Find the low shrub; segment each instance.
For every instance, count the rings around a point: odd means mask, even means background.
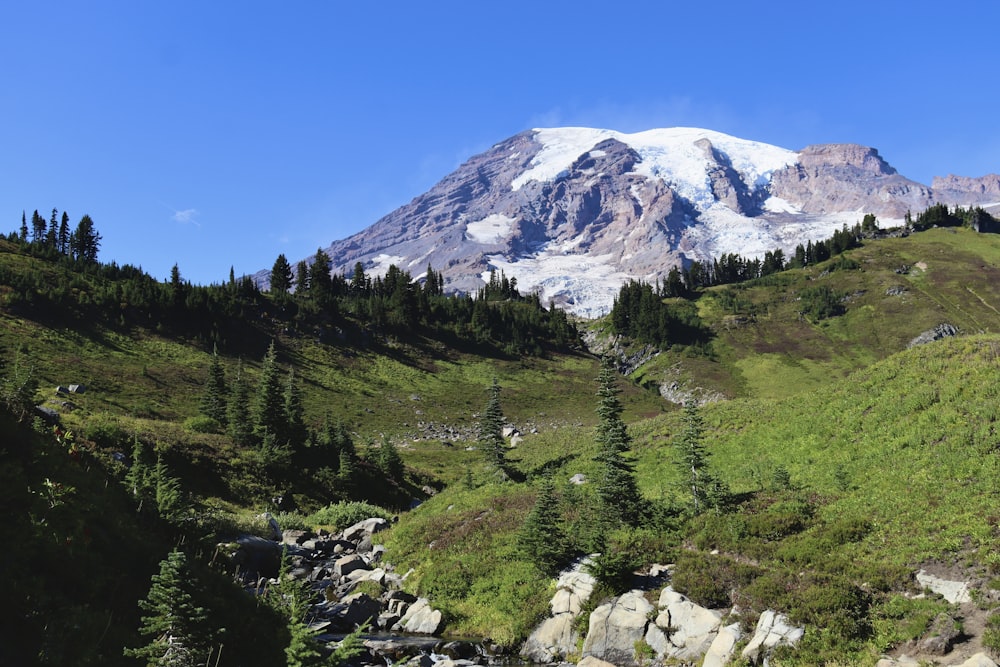
[[[305,517],[305,522],[313,526],[325,526],[333,532],[338,532],[360,521],[370,518],[382,518],[388,520],[392,518],[393,514],[383,508],[361,501],[353,502],[340,502],[329,505]]]
[[[210,417],[200,415],[187,418],[183,423],[183,428],[188,431],[194,433],[220,433],[222,428],[218,421]]]

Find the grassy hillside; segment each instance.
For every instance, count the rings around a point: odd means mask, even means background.
[[[12,505],[45,502],[45,480],[78,488],[86,513],[59,504],[63,532],[77,530],[96,511],[110,524],[101,532],[155,530],[156,537],[129,572],[130,600],[170,543],[201,544],[215,526],[232,526],[267,508],[270,495],[286,491],[299,512],[281,518],[300,525],[329,498],[370,500],[398,512],[417,496],[426,502],[405,513],[387,536],[390,561],[415,571],[407,582],[445,612],[451,633],[488,637],[514,647],[545,611],[552,581],[520,549],[517,536],[547,474],[554,478],[569,555],[603,550],[619,569],[654,562],[677,562],[675,585],[696,600],[714,606],[740,605],[748,625],[763,608],[778,608],[812,628],[797,659],[813,665],[839,655],[863,663],[922,634],[935,614],[950,609],[939,600],[913,601],[913,575],[920,567],[974,582],[982,609],[996,605],[1000,576],[997,397],[1000,392],[1000,237],[939,228],[904,238],[876,240],[824,264],[707,290],[693,305],[713,336],[707,346],[671,349],[641,366],[632,378],[649,386],[672,380],[733,398],[701,407],[711,471],[732,493],[717,511],[692,513],[676,461],[675,443],[685,424],[681,412],[649,390],[622,380],[624,416],[631,436],[636,479],[649,504],[639,526],[606,526],[596,514],[593,484],[570,485],[569,477],[580,472],[593,482],[601,473],[596,440],[598,358],[568,346],[528,357],[449,331],[373,329],[356,313],[337,321],[288,319],[267,294],[249,305],[254,317],[228,311],[210,323],[155,317],[128,306],[128,291],[97,270],[84,271],[22,253],[0,241],[0,379],[29,367],[40,388],[34,400],[58,411],[88,460],[87,477],[26,443],[4,452],[2,473],[24,483],[6,498]],[[269,478],[262,460],[267,447],[238,444],[222,427],[197,420],[216,341],[228,383],[240,374],[254,388],[272,341],[282,376],[294,369],[308,427],[339,421],[346,425],[359,457],[353,481],[337,477],[307,446],[286,461],[281,479]],[[130,457],[138,440],[163,457],[184,493],[191,532],[132,515],[115,451]],[[525,435],[507,454],[513,479],[499,484],[473,444],[492,378],[500,380],[502,411]],[[390,479],[376,466],[383,437],[397,445],[407,469],[402,479]],[[911,338],[943,322],[955,325],[962,336],[906,350]],[[830,289],[843,313],[819,319],[807,303],[818,286]],[[135,607],[120,599],[93,618],[129,613],[130,627],[108,643],[134,642]],[[122,300],[121,318],[86,317],[109,293]],[[35,515],[22,518],[33,539],[48,540]],[[86,385],[86,393],[57,396],[55,386]],[[100,569],[106,545],[82,562]],[[609,576],[597,599],[623,584]],[[103,487],[116,489],[114,499],[95,500]],[[92,654],[97,661],[111,650],[99,642]],[[67,619],[80,612],[68,601]]]
[[[697,302],[699,315],[712,332],[711,356],[697,355],[688,350],[668,352],[642,367],[634,376],[638,381],[651,384],[674,380],[690,387],[700,387],[728,396],[781,397],[820,387],[831,378],[840,377],[904,349],[915,336],[940,324],[949,322],[965,334],[1000,331],[1000,236],[976,233],[964,228],[942,228],[898,238],[871,240],[839,257],[808,268],[787,271],[746,283],[710,288]],[[839,298],[845,314],[823,319],[803,315],[803,293],[818,287],[830,288]]]

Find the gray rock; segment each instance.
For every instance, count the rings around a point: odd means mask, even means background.
[[[802,637],[805,629],[795,627],[790,624],[785,616],[771,610],[761,613],[754,635],[740,655],[756,663],[763,653],[766,657],[776,646],[783,645],[794,646]]]
[[[932,575],[921,569],[916,575],[917,582],[922,586],[941,596],[950,603],[954,604],[968,602],[971,600],[967,583],[965,582],[941,579]]]
[[[347,541],[356,543],[360,541],[365,537],[369,537],[374,534],[389,527],[389,522],[381,518],[373,517],[359,522],[345,529],[342,533],[342,538]]]
[[[600,606],[590,614],[588,633],[582,651],[583,657],[592,656],[620,665],[632,665],[636,663],[635,654],[635,642],[645,639],[649,616],[656,608],[646,600],[642,591],[632,590],[606,604]]]
[[[426,598],[420,598],[411,605],[397,624],[393,626],[393,630],[417,634],[438,634],[443,627],[443,620],[441,612],[432,608]]]
[[[575,650],[579,639],[579,634],[574,631],[575,616],[568,614],[562,614],[545,620],[534,630],[522,647],[520,655],[530,661],[545,664],[565,659],[569,654]]]
[[[935,655],[944,655],[951,651],[952,646],[959,633],[959,625],[953,617],[946,613],[941,613],[933,621],[926,636],[920,641],[919,646],[922,651]]]
[[[705,654],[702,667],[723,667],[729,663],[733,655],[737,643],[742,636],[739,624],[735,623],[721,628]]]
[[[337,577],[344,577],[357,570],[363,569],[365,570],[369,569],[369,565],[360,555],[352,554],[338,559],[334,562],[333,569],[333,575]]]
[[[668,586],[662,590],[659,601],[660,613],[655,622],[656,626],[669,634],[669,641],[675,649],[666,654],[674,658],[688,659],[703,655],[711,645],[721,624],[721,613],[699,606]]]
[[[924,332],[911,340],[908,345],[909,348],[929,343],[947,337],[957,336],[959,330],[952,325],[947,323],[942,323],[930,330]]]
[[[354,628],[358,627],[365,623],[376,623],[382,609],[380,601],[362,593],[356,593],[343,598],[334,608],[333,612],[347,627]]]

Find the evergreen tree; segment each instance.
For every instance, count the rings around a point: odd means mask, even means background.
[[[201,404],[201,410],[203,414],[213,419],[221,425],[227,424],[227,389],[224,369],[222,365],[216,347],[213,351],[211,364],[209,368],[209,374]]]
[[[404,466],[402,459],[396,446],[389,438],[384,436],[378,452],[377,460],[377,464],[381,472],[388,478],[398,482],[403,480]]]
[[[546,476],[541,481],[535,503],[520,530],[518,538],[518,545],[525,555],[545,573],[553,576],[563,563],[567,552],[567,543],[562,527],[562,521],[555,492],[555,487],[551,478]]]
[[[242,366],[238,370],[232,386],[231,396],[228,402],[227,410],[229,435],[237,445],[244,446],[251,444],[253,437],[253,424],[250,413],[250,389],[243,375]]]
[[[174,550],[160,564],[159,573],[152,576],[150,590],[146,599],[138,603],[143,612],[140,634],[151,639],[147,645],[134,649],[125,649],[125,655],[145,659],[148,665],[168,667],[195,667],[207,664],[211,650],[212,633],[206,632],[208,617],[205,609],[196,605],[189,589],[190,581],[186,557],[182,551]]]
[[[708,469],[708,457],[702,444],[704,426],[697,405],[694,401],[689,401],[684,408],[684,428],[676,444],[679,464],[687,487],[690,493],[693,510],[698,513],[710,505],[710,497],[714,483]]]
[[[41,244],[44,240],[46,229],[46,222],[36,209],[33,213],[31,226],[32,238],[32,243],[37,244]]]
[[[28,228],[25,211],[22,211],[22,218],[20,230],[19,237],[22,243],[26,243],[28,239]]]
[[[64,211],[60,222],[57,237],[57,248],[59,252],[64,255],[69,255],[70,251],[69,241],[70,243],[69,217],[68,213]]]
[[[306,428],[304,420],[304,411],[301,390],[296,381],[294,369],[290,369],[288,374],[283,396],[284,404],[284,438],[295,447],[301,446],[306,438]]]
[[[489,398],[479,425],[478,441],[480,447],[484,453],[487,463],[501,479],[506,479],[505,464],[506,466],[505,452],[506,448],[503,433],[504,418],[500,404],[500,394],[501,388],[495,376],[489,391]]]
[[[599,422],[597,428],[598,454],[596,458],[603,468],[597,486],[597,492],[604,519],[613,524],[622,522],[635,523],[642,514],[643,502],[636,482],[632,465],[625,457],[632,444],[621,416],[622,407],[618,397],[620,390],[617,385],[617,375],[610,357],[604,357],[598,381],[599,385],[598,394],[600,399],[598,409]]]
[[[288,293],[292,284],[292,268],[284,254],[279,254],[272,268],[270,275],[270,292],[274,295],[284,295]]]
[[[278,439],[280,445],[285,443],[279,440],[286,435],[286,427],[283,389],[279,375],[274,342],[272,341],[263,359],[254,407],[254,433],[259,437],[263,437],[265,433],[270,433]]]
[[[97,231],[93,222],[89,215],[84,215],[71,235],[69,244],[72,257],[80,261],[91,263],[96,262],[101,240],[101,236]]]
[[[307,296],[310,287],[309,282],[309,265],[304,261],[299,261],[296,265],[295,292],[297,296]]]
[[[53,249],[57,247],[58,237],[58,210],[53,207],[51,214],[50,221],[46,231],[44,243],[46,246]]]

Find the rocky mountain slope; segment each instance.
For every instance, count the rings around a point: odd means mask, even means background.
[[[727,252],[756,257],[778,247],[790,253],[798,243],[827,237],[844,224],[855,225],[865,213],[874,213],[885,227],[901,221],[907,211],[920,211],[934,203],[990,205],[1000,201],[1000,177],[993,175],[977,179],[952,176],[935,179],[931,188],[901,176],[872,148],[851,144],[810,145],[798,152],[696,128],[657,129],[631,134],[592,128],[534,129],[514,136],[473,157],[429,190],[355,235],[327,247],[336,271],[350,273],[358,261],[373,273],[395,264],[418,278],[429,264],[444,273],[447,289],[474,292],[493,268],[517,280],[522,292],[534,291],[577,314],[594,317],[609,309],[621,284],[631,277],[651,282],[685,260],[709,260]],[[266,271],[257,278],[266,283]]]

